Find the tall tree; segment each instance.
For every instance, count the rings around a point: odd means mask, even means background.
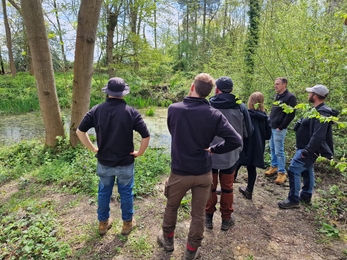
[[[16,75],[16,70],[13,56],[12,43],[11,31],[9,25],[7,15],[6,4],[6,0],[2,0],[3,12],[4,20],[6,35],[6,39],[8,51],[10,64],[10,68],[12,76],[15,77]]]
[[[70,144],[74,147],[78,144],[79,140],[76,134],[76,131],[79,124],[84,115],[88,111],[90,104],[90,97],[91,85],[93,70],[94,51],[97,27],[102,3],[102,0],[81,0],[80,9],[78,15],[78,23],[76,41],[75,57],[74,66],[73,96],[70,131]]]
[[[36,82],[40,107],[43,119],[45,130],[45,144],[48,146],[55,146],[57,141],[56,136],[64,136],[64,128],[60,112],[54,77],[53,67],[46,30],[42,9],[41,0],[21,0],[22,13],[27,31],[33,65],[34,66]]]
[[[107,23],[106,27],[107,31],[107,38],[106,40],[107,44],[106,48],[107,56],[107,61],[109,78],[114,77],[115,73],[114,54],[113,55],[114,43],[114,36],[115,28],[117,27],[118,23],[119,16],[121,12],[122,9],[123,1],[121,0],[111,4],[110,5],[106,4],[106,11]]]
[[[245,53],[246,76],[246,80],[245,85],[251,86],[248,89],[247,87],[248,93],[244,93],[247,95],[251,94],[253,90],[252,90],[254,74],[254,58],[259,39],[259,25],[260,9],[260,5],[259,0],[250,0],[249,13],[249,20],[248,35],[245,48],[246,48]]]

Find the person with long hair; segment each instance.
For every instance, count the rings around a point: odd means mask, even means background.
[[[243,194],[245,198],[252,199],[252,195],[257,175],[256,167],[265,169],[264,160],[265,140],[269,140],[271,136],[271,131],[270,120],[265,112],[264,103],[264,95],[260,92],[255,92],[250,95],[248,102],[248,110],[254,129],[253,133],[244,144],[245,148],[242,152],[240,156],[239,165],[242,166],[242,165],[247,167],[248,178],[247,187],[239,187],[239,191]]]

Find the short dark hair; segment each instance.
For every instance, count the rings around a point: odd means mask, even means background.
[[[203,98],[207,97],[210,93],[212,89],[215,84],[213,77],[206,73],[199,73],[195,78],[193,84],[194,84],[196,93],[202,98]]]
[[[281,80],[283,82],[281,83],[288,84],[288,82],[287,78],[283,77],[279,77],[275,79],[277,80]]]

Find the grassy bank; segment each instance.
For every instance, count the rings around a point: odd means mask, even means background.
[[[88,197],[91,204],[96,204],[97,194],[98,178],[95,174],[96,161],[94,154],[83,148],[71,149],[65,141],[61,140],[57,148],[53,150],[44,148],[40,142],[36,141],[24,142],[11,146],[0,148],[0,188],[7,184],[9,189],[1,195],[0,206],[1,219],[0,224],[0,259],[65,259],[73,253],[66,240],[66,233],[57,220],[63,212],[62,208],[73,208],[78,206],[80,200],[76,199],[66,205],[59,205],[58,196],[65,196]],[[135,160],[135,185],[134,192],[137,199],[155,194],[154,187],[161,176],[169,172],[169,159],[167,154],[160,150],[148,149],[144,155]]]
[[[131,76],[124,80],[130,85],[131,91],[131,95],[126,96],[126,101],[131,105],[137,108],[144,108],[150,106],[161,106],[166,107],[172,103],[182,99],[187,93],[187,78],[176,75],[168,82],[164,82],[159,84]],[[2,101],[0,104],[0,113],[9,114],[14,114],[23,113],[40,110],[35,82],[35,77],[27,73],[21,72],[14,78],[9,75],[1,75],[0,80],[0,96]],[[73,72],[55,72],[55,78],[56,86],[59,103],[62,109],[71,107],[73,88]],[[94,74],[92,84],[90,99],[90,107],[105,100],[105,94],[100,90],[107,84],[108,78],[108,74]]]

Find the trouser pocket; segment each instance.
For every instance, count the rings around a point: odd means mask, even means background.
[[[167,199],[168,197],[168,192],[169,188],[168,184],[168,180],[166,180],[165,183],[164,191],[164,195]]]

